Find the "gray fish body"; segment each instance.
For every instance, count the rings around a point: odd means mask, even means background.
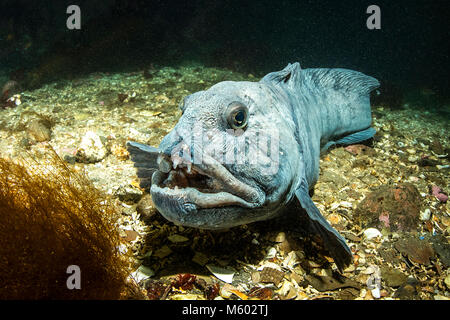
[[[177,224],[206,229],[221,229],[275,217],[292,201],[298,202],[308,215],[313,228],[322,238],[340,268],[351,261],[351,253],[344,240],[325,220],[308,195],[308,190],[313,187],[319,176],[319,154],[334,143],[347,144],[363,141],[373,136],[369,96],[370,91],[379,85],[377,80],[358,72],[344,69],[301,69],[297,62],[278,72],[270,73],[258,82],[221,82],[204,91],[195,93],[187,97],[182,106],[183,114],[176,126],[162,141],[158,149],[151,150],[147,147],[136,143],[129,143],[129,149],[144,186],[150,186],[149,177],[152,172],[150,191],[154,204],[163,216]],[[158,163],[149,161],[158,154]]]

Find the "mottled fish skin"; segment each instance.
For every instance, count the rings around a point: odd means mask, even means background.
[[[351,252],[341,235],[330,226],[309,197],[308,190],[313,188],[319,176],[319,155],[331,145],[356,143],[372,137],[375,132],[371,127],[370,91],[379,86],[378,80],[358,72],[345,69],[301,69],[299,63],[292,63],[281,71],[270,73],[257,82],[243,82],[226,81],[218,83],[207,90],[198,92],[186,97],[181,107],[183,114],[176,126],[162,141],[157,152],[164,163],[172,163],[175,169],[170,173],[165,169],[156,170],[155,160],[148,164],[147,173],[154,169],[150,190],[154,204],[162,215],[176,224],[206,229],[222,229],[275,217],[287,206],[296,201],[304,210],[299,210],[299,214],[307,214],[313,231],[319,234],[340,270],[352,260]],[[260,162],[228,163],[219,162],[217,150],[227,150],[234,142],[236,157],[268,153],[264,146],[253,144],[245,145],[243,141],[262,132],[277,143],[277,168],[267,174]],[[192,180],[203,178],[202,187],[208,186],[209,190],[204,192],[197,188],[195,183],[186,182],[178,187],[176,181],[186,178],[186,164],[181,174],[178,165],[181,159],[169,158],[174,155],[189,154],[195,163],[196,155],[203,155],[206,160],[187,166],[197,174]],[[248,124],[237,134],[229,134],[230,125],[225,121],[229,106],[236,104],[248,107]],[[189,136],[199,124],[207,130],[216,130],[217,136],[226,136],[222,140],[210,135],[199,144]],[[132,159],[144,160],[142,153],[149,152],[153,160],[156,151],[129,144]],[[138,169],[145,173],[142,162],[137,162]],[[184,153],[175,148],[184,143]],[[148,184],[148,175],[141,176],[137,174]],[[211,155],[208,150],[216,150]]]

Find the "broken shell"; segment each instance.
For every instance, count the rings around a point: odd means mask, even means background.
[[[366,239],[370,240],[377,237],[381,237],[382,236],[381,232],[378,229],[374,228],[369,228],[364,231],[364,235]]]
[[[235,271],[228,269],[227,269],[213,265],[208,264],[206,267],[215,277],[227,283],[232,283],[233,277],[235,273]]]

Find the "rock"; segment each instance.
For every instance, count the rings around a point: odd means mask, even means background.
[[[446,203],[448,199],[448,195],[443,192],[441,188],[435,185],[433,185],[431,189],[431,193],[441,202]]]
[[[368,155],[370,156],[375,155],[375,151],[374,149],[362,144],[357,144],[353,145],[350,145],[345,147],[344,150],[354,155],[360,155],[360,154],[364,155]]]
[[[131,275],[130,276],[138,283],[151,277],[155,274],[153,270],[147,266],[141,265],[135,272],[131,273]]]
[[[328,291],[335,290],[340,288],[351,287],[358,289],[360,288],[360,285],[356,282],[347,278],[343,277],[340,281],[332,277],[326,276],[321,276],[310,274],[304,277],[313,287],[319,291]]]
[[[402,300],[409,300],[417,298],[418,294],[418,290],[420,290],[420,286],[419,282],[415,279],[411,277],[409,277],[406,283],[397,289],[397,290],[394,295],[394,298],[398,298]]]
[[[118,197],[120,201],[128,203],[135,203],[139,201],[142,197],[143,193],[139,188],[135,187],[132,185],[124,185],[126,186],[121,186],[116,190],[117,191],[113,194]]]
[[[280,243],[284,242],[286,239],[286,234],[283,232],[279,232],[276,237],[275,240],[275,242]]]
[[[444,237],[433,237],[432,242],[433,249],[434,249],[440,260],[447,268],[450,267],[450,245]]]
[[[140,214],[143,219],[149,219],[155,215],[156,214],[156,210],[152,201],[151,196],[150,194],[144,194],[137,204],[136,209],[137,213]]]
[[[167,237],[168,240],[173,243],[180,243],[184,242],[189,241],[189,238],[176,234],[175,234]]]
[[[134,241],[139,235],[139,233],[133,230],[123,230],[125,235],[125,240],[129,242]]]
[[[408,237],[395,242],[394,246],[399,252],[405,255],[413,262],[421,264],[428,265],[431,263],[430,260],[435,255],[432,247],[429,243],[424,240],[420,240],[416,238]]]
[[[450,289],[450,274],[448,274],[445,279],[444,281],[448,289]]]
[[[154,256],[161,259],[166,257],[172,253],[172,250],[166,245],[164,245],[164,246],[157,250],[154,254]]]
[[[381,276],[382,278],[389,287],[399,287],[407,282],[407,275],[403,274],[400,270],[392,268],[386,265],[384,265],[380,267],[381,272]]]
[[[193,256],[192,261],[202,266],[206,265],[207,262],[208,264],[209,259],[210,258],[206,255],[200,252],[195,252],[194,257]]]
[[[102,140],[97,134],[89,130],[83,137],[79,147],[76,153],[76,158],[78,162],[87,163],[95,163],[100,161],[104,159],[108,153],[107,149]]]
[[[339,189],[343,187],[347,184],[347,180],[341,175],[337,174],[330,170],[324,170],[321,173],[320,177],[320,181],[324,183],[331,183],[337,187]]]
[[[284,276],[284,272],[278,270],[273,268],[267,267],[265,267],[260,273],[260,282],[265,283],[273,283],[277,286],[279,285]]]
[[[423,157],[418,161],[418,165],[422,167],[433,167],[440,164],[440,162],[436,160],[431,159],[427,157]]]
[[[356,222],[365,228],[370,227],[381,229],[385,228],[392,232],[395,231],[411,231],[416,229],[419,220],[421,204],[422,200],[419,192],[415,186],[409,183],[404,183],[397,186],[384,185],[376,188],[363,199],[358,205],[354,215]]]
[[[428,208],[426,209],[422,212],[420,214],[420,220],[423,221],[428,221],[430,219],[431,215],[431,210]]]
[[[41,142],[50,141],[51,137],[51,132],[49,124],[39,119],[35,119],[30,121],[27,127],[26,132],[29,139],[37,142]]]
[[[434,298],[434,300],[450,300],[450,298],[442,295],[436,295],[432,298]]]
[[[432,151],[436,154],[438,155],[442,155],[445,154],[445,150],[442,145],[439,141],[439,140],[436,139],[432,141],[429,146],[431,150]]]

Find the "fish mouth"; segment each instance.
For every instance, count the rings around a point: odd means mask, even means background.
[[[178,215],[183,212],[188,213],[196,212],[200,209],[207,209],[234,206],[246,208],[254,208],[262,205],[266,196],[259,188],[251,186],[238,179],[218,161],[207,155],[203,155],[201,163],[177,163],[177,161],[172,161],[163,154],[158,160],[159,168],[152,176],[152,181],[151,192],[153,200],[156,206],[163,215]],[[165,217],[171,220],[170,217]]]

